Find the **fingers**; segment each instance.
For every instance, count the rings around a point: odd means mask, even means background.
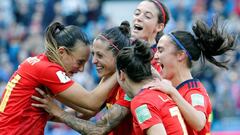
[[[38,108],[44,108],[47,107],[43,104],[38,104],[32,103],[31,105]]]
[[[38,88],[35,88],[35,89],[38,93],[44,97],[46,97],[47,96],[45,92],[42,90]]]
[[[35,96],[32,96],[31,98],[37,101],[42,103],[46,103],[47,102],[43,99]]]

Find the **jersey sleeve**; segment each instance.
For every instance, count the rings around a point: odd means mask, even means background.
[[[66,74],[60,67],[56,66],[49,66],[47,69],[47,71],[43,71],[40,75],[40,77],[39,79],[43,85],[49,88],[53,94],[57,94],[67,89],[68,88],[73,85],[74,81],[69,78]]]
[[[149,128],[159,123],[162,123],[162,119],[161,118],[158,114],[159,110],[155,107],[154,106],[154,105],[150,103],[146,103],[142,102],[143,103],[135,103],[137,104],[132,103],[131,106],[132,109],[131,109],[134,121],[136,121],[138,124],[141,130],[144,131],[144,130]]]
[[[207,114],[208,98],[204,93],[198,90],[190,90],[186,95],[184,98],[186,99],[188,103],[189,103],[197,110],[202,112],[206,115]]]
[[[123,106],[130,109],[130,106],[131,98],[127,96],[127,95],[121,87],[119,90],[119,97],[117,101],[116,100],[116,104],[121,105],[119,106]]]

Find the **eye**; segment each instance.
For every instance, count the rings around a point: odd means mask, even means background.
[[[163,48],[162,47],[158,47],[157,49],[159,53],[162,53],[163,52]]]
[[[151,13],[146,13],[144,14],[145,18],[150,19],[153,17]]]
[[[85,63],[85,61],[81,60],[79,60],[78,63],[78,65],[84,65]]]
[[[141,13],[140,12],[139,10],[135,10],[134,15],[137,16]]]
[[[97,54],[98,59],[99,58],[102,58],[104,56],[100,54]]]

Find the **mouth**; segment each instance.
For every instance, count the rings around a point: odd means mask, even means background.
[[[161,68],[163,69],[164,67],[164,65],[160,63]]]
[[[143,27],[137,24],[134,24],[133,29],[135,31],[139,31],[143,30]]]
[[[99,74],[103,69],[103,67],[101,67],[97,66],[96,69]]]

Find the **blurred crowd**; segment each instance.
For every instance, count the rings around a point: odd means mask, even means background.
[[[102,1],[100,0],[0,0],[0,96],[9,78],[21,62],[26,58],[40,53],[44,51],[44,31],[49,24],[54,21],[58,21],[68,25],[72,24],[80,26],[87,34],[91,40],[100,32],[105,29],[117,24],[113,24],[111,20],[111,15],[103,14],[102,8],[107,0]],[[213,68],[208,62],[205,66],[199,65],[195,66],[193,72],[205,85],[211,98],[214,112],[213,123],[213,127],[215,121],[235,117],[240,117],[240,67],[240,59],[239,42],[236,44],[236,51],[232,52],[230,56],[218,58],[222,60],[229,59],[229,70],[221,70],[217,68]],[[168,32],[175,29],[186,30],[191,30],[191,27],[195,20],[200,18],[205,20],[209,25],[216,14],[220,16],[220,20],[225,20],[222,24],[227,24],[226,29],[233,34],[237,35],[240,31],[240,0],[167,0],[163,0],[167,7],[168,7],[171,14],[171,19],[164,32]],[[95,68],[90,59],[85,68],[85,72],[76,74],[73,78],[85,87],[90,90],[95,87],[99,80],[96,74]],[[68,128],[61,125],[50,123],[46,130],[47,134],[63,134],[66,132],[73,132],[72,134],[76,134]],[[235,40],[239,41],[239,37]],[[133,13],[133,11],[128,12]]]

